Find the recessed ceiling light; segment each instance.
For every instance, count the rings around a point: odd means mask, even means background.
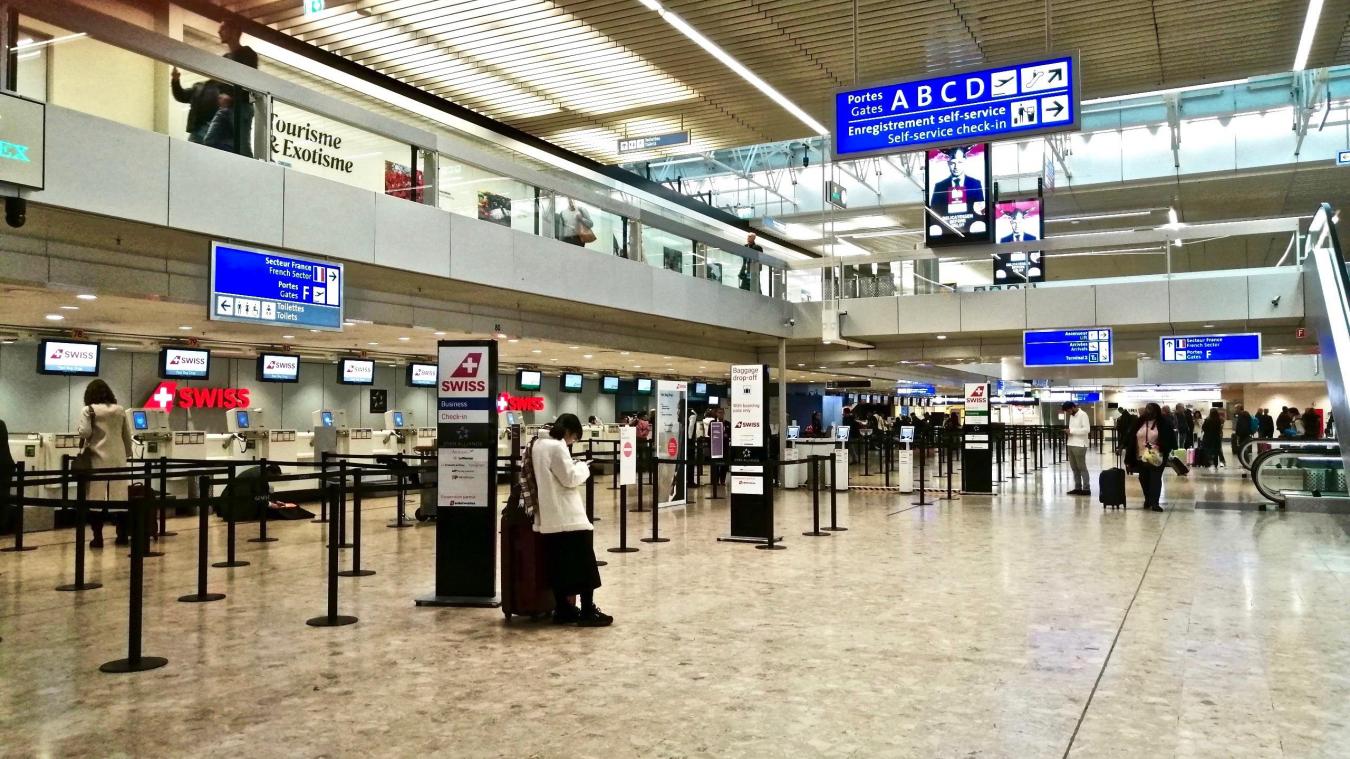
[[[293,335],[283,335],[282,338],[285,339],[293,339],[296,337]]]
[[[401,336],[397,338],[397,340],[403,342],[407,342],[411,340],[411,337],[405,336]]]
[[[520,339],[516,338],[511,338],[507,340],[510,343],[518,343]]]
[[[76,311],[79,310],[79,306],[64,305],[59,307],[60,310]]]
[[[633,365],[633,368],[642,368],[640,367],[642,366],[634,364],[636,365]]]
[[[443,331],[435,331],[433,334],[438,337],[442,337],[446,335],[447,333]]]
[[[571,350],[575,350],[579,349],[579,346],[569,346],[570,351]]]
[[[624,351],[620,353],[622,354],[620,355],[630,355],[630,352],[626,351]]]
[[[663,356],[663,359],[665,360],[669,360],[673,357],[669,356]]]
[[[177,329],[184,331],[189,331],[193,329],[194,328],[190,325],[180,325]]]
[[[593,354],[583,354],[583,358],[586,359],[591,359],[593,356]]]
[[[309,332],[312,333],[316,333],[316,334],[321,330],[316,329],[310,329]]]
[[[556,358],[550,358],[552,359],[548,359],[552,362],[556,362],[559,360]]]
[[[367,343],[368,346],[378,346],[379,344],[378,342],[372,341]]]
[[[947,335],[940,334],[935,336],[937,340],[943,340],[947,339]]]
[[[88,293],[76,294],[76,298],[80,300],[91,301],[97,300],[98,296]]]
[[[543,352],[541,349],[533,349],[532,348],[531,353],[535,354],[539,354]]]
[[[107,350],[112,351],[116,351],[120,349],[116,346],[108,346]]]

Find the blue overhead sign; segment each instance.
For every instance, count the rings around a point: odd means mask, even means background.
[[[895,387],[895,395],[900,396],[908,396],[931,397],[936,396],[936,386],[931,384],[918,384],[920,385],[902,386]]]
[[[1013,65],[971,71],[835,93],[834,154],[840,157],[860,154],[904,151],[1078,129],[1080,119],[1077,56],[1066,56]]]
[[[670,133],[632,138],[626,138],[618,140],[618,150],[620,154],[643,151],[667,147],[687,145],[691,143],[691,135],[689,131],[682,131]]]
[[[344,272],[342,264],[301,259],[293,256],[212,242],[210,319],[215,320],[288,327],[300,327],[340,331],[342,327]]]
[[[1261,359],[1261,333],[1243,333],[1241,334],[1216,335],[1170,336],[1160,337],[1160,356],[1162,361],[1168,363],[1223,362],[1228,361],[1256,361]]]
[[[1024,331],[1024,366],[1034,367],[1113,365],[1113,337],[1111,328],[1094,327],[1081,329]]]

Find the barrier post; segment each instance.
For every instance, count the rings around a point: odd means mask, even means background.
[[[645,467],[640,464],[643,464],[640,457],[636,468],[637,482],[636,486],[637,498],[637,506],[633,511],[638,512],[642,512],[646,511],[644,504],[643,475]]]
[[[318,518],[311,520],[311,523],[329,523],[328,510],[328,498],[326,497],[328,482],[329,453],[325,451],[321,453],[320,468],[320,481],[319,485],[320,497],[320,515]]]
[[[595,463],[592,459],[591,466],[591,472],[585,482],[585,507],[587,518],[592,524],[597,520],[594,515],[595,486],[594,482],[595,478]],[[607,566],[607,562],[602,560],[596,560],[596,566]]]
[[[128,608],[128,654],[126,658],[107,662],[100,666],[100,671],[107,673],[123,673],[145,671],[167,665],[167,658],[142,655],[143,560],[147,551],[149,536],[146,522],[151,515],[148,508],[149,501],[144,498],[128,502],[128,517],[131,534],[131,556],[130,589]]]
[[[801,533],[805,536],[827,536],[831,534],[820,529],[820,515],[819,492],[820,478],[819,469],[820,457],[814,455],[810,456],[810,474],[812,485],[812,521],[813,527],[812,531]]]
[[[153,475],[153,465],[151,460],[145,460],[142,464],[142,480],[141,484],[144,490],[147,503],[152,503],[154,498],[154,491],[152,487]],[[144,556],[148,558],[163,557],[163,551],[150,551],[147,543],[147,546]],[[152,525],[155,517],[155,510],[148,513],[148,518],[152,520]],[[151,527],[149,533],[157,541],[153,527]],[[164,504],[160,503],[157,508],[162,509]],[[130,511],[127,518],[130,519]]]
[[[768,501],[768,523],[770,527],[769,534],[763,543],[756,544],[754,548],[758,550],[786,550],[787,547],[773,536],[775,522],[775,507],[773,499]],[[783,476],[778,474],[778,468],[785,465],[781,462],[766,463],[762,470],[762,476],[767,479],[772,477],[781,483]],[[773,487],[772,483],[766,482],[763,487],[768,488]]]
[[[338,461],[339,481],[338,497],[332,504],[332,517],[337,523],[338,548],[351,548],[352,544],[347,540],[347,460],[343,459]]]
[[[919,479],[917,489],[919,496],[919,500],[912,502],[912,505],[920,506],[933,504],[926,500],[926,465],[928,437],[925,430],[921,430],[916,435],[916,439],[920,454],[919,459]]]
[[[268,460],[265,458],[260,461],[261,471],[260,469],[263,496],[267,501],[261,505],[259,513],[259,524],[257,537],[248,540],[248,542],[258,543],[275,542],[279,539],[272,537],[268,537],[267,531],[268,521],[268,512],[271,503],[268,468]]]
[[[1006,425],[1001,427],[997,434],[998,438],[996,449],[997,477],[997,482],[1002,483],[1005,481],[1003,475],[1004,450],[1006,441]]]
[[[660,543],[669,542],[669,539],[660,537],[659,532],[659,476],[659,461],[653,456],[652,465],[652,533],[650,538],[642,538],[640,542],[653,543]]]
[[[836,469],[834,465],[833,456],[828,463],[830,474],[828,485],[830,496],[830,525],[822,529],[832,532],[838,532],[847,531],[846,527],[837,526],[837,496],[838,490],[836,486]],[[866,457],[868,448],[864,446],[864,454]]]
[[[359,620],[354,616],[337,614],[338,600],[337,586],[338,568],[338,543],[337,536],[333,534],[334,526],[330,523],[327,545],[328,549],[327,572],[327,611],[325,615],[307,619],[306,624],[313,627],[331,627],[355,624]],[[345,477],[339,485],[331,485],[325,481],[322,490],[335,501],[346,496],[340,492],[345,488]]]
[[[159,460],[160,464],[158,482],[160,494],[160,502],[158,532],[158,538],[177,536],[176,532],[167,531],[167,501],[168,467],[166,457],[161,456]]]
[[[234,464],[230,464],[228,468],[226,491],[230,493],[230,498],[222,498],[221,506],[226,510],[225,514],[227,523],[227,561],[211,564],[216,568],[229,568],[247,566],[251,562],[236,560],[236,533],[235,510],[229,502],[236,497],[234,488],[236,468]]]
[[[362,473],[358,468],[353,475],[352,515],[353,525],[353,540],[352,569],[338,572],[338,576],[349,577],[358,577],[374,575],[375,571],[361,568],[361,515],[362,493]]]
[[[1022,450],[1022,462],[1023,466],[1022,471],[1024,477],[1028,476],[1028,444],[1030,436],[1030,428],[1024,430],[1021,436]]]
[[[607,549],[608,552],[619,553],[629,553],[638,551],[639,549],[635,547],[629,547],[627,544],[627,486],[619,487],[619,520],[620,542],[619,547]],[[641,487],[639,483],[638,490],[640,494]],[[615,481],[618,477],[616,468]]]
[[[25,474],[26,462],[17,462],[15,472],[15,486],[18,496],[18,504],[15,513],[15,537],[13,546],[0,549],[0,552],[23,552],[36,550],[36,546],[24,546],[24,526]]]
[[[398,467],[396,475],[397,482],[396,499],[396,519],[385,526],[389,528],[405,528],[414,526],[406,521],[406,509],[407,473],[404,454],[400,452],[397,456]]]
[[[938,500],[959,500],[959,497],[953,495],[953,464],[957,448],[955,444],[957,437],[954,433],[948,436],[948,444],[950,447],[946,462],[946,497]]]
[[[178,601],[188,603],[203,603],[224,599],[226,594],[208,592],[207,583],[207,574],[209,543],[208,537],[209,521],[209,508],[208,501],[210,489],[210,475],[200,475],[199,480],[199,493],[204,494],[200,499],[201,503],[198,508],[197,584],[197,593],[179,596]]]
[[[75,576],[74,583],[58,586],[54,590],[61,591],[80,591],[102,587],[101,583],[85,582],[86,566],[86,550],[85,541],[88,506],[84,492],[77,492],[76,513]],[[63,502],[69,503],[69,478],[71,457],[67,454],[63,454],[61,463],[62,479],[61,488]]]

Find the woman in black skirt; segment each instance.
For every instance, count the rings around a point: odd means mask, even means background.
[[[542,537],[546,571],[555,596],[554,623],[591,627],[602,627],[613,623],[613,618],[602,613],[594,603],[593,593],[601,584],[593,548],[593,527],[587,516],[581,489],[590,475],[589,462],[573,461],[569,447],[583,437],[583,430],[579,418],[572,414],[562,414],[552,425],[548,439],[540,438],[532,445],[532,461],[537,489],[538,508],[534,528]],[[569,598],[580,595],[582,608],[577,608]]]

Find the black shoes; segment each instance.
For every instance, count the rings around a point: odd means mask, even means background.
[[[558,625],[575,624],[582,617],[581,610],[575,606],[569,605],[565,607],[555,609],[552,616],[553,623]]]
[[[89,548],[95,550],[103,548],[103,542],[101,538],[93,538],[89,544]]]
[[[575,623],[580,627],[603,627],[611,625],[614,621],[612,616],[604,614],[597,606],[592,606],[580,613],[580,619]]]
[[[1091,490],[1073,489],[1075,490],[1068,491],[1066,495],[1077,496],[1091,496]]]
[[[1149,510],[1156,512],[1162,512],[1165,510],[1159,505],[1154,505],[1150,507],[1149,506]]]

